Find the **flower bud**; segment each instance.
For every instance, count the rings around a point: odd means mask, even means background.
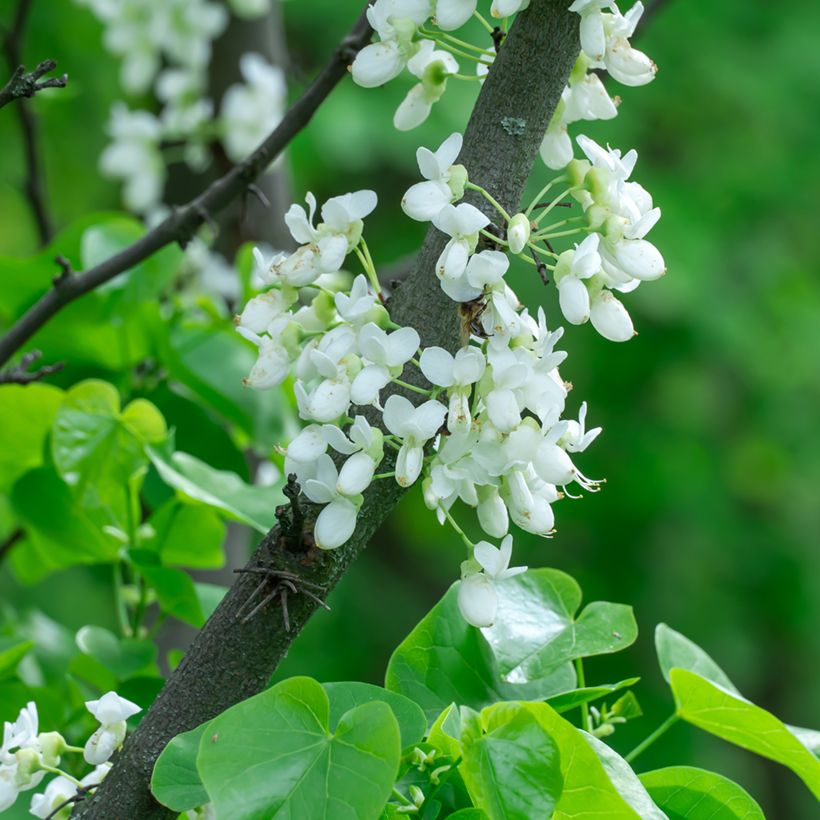
[[[453,201],[463,198],[466,184],[468,180],[468,173],[466,167],[461,164],[453,165],[449,168],[449,177],[447,183],[452,193],[452,197]]]
[[[43,762],[46,766],[56,767],[59,763],[61,755],[66,751],[67,745],[65,740],[59,732],[49,732],[47,733],[41,733],[38,738],[40,748]]]
[[[507,236],[511,253],[516,254],[521,253],[529,240],[531,231],[531,225],[527,216],[521,212],[512,217],[508,225]]]

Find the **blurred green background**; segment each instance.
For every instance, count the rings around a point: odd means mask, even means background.
[[[574,386],[569,407],[589,401],[591,424],[604,426],[604,434],[578,462],[586,475],[608,478],[602,492],[556,506],[557,536],[549,542],[517,534],[518,563],[559,568],[576,576],[588,598],[632,603],[643,635],[629,652],[589,663],[587,682],[641,674],[638,694],[648,717],[620,729],[612,743],[625,752],[672,710],[669,696],[657,670],[652,641],[653,626],[663,620],[710,651],[746,696],[790,723],[820,727],[816,682],[820,668],[820,552],[820,437],[817,420],[820,403],[820,249],[816,201],[820,182],[820,5],[791,0],[771,5],[722,0],[707,4],[668,0],[656,8],[637,42],[661,67],[656,82],[640,90],[609,86],[624,99],[617,120],[573,127],[615,147],[639,149],[636,177],[652,194],[665,215],[650,237],[666,256],[669,275],[625,298],[640,335],[626,346],[604,342],[589,326],[568,329],[562,345],[571,353],[561,372]],[[305,673],[321,679],[380,680],[390,652],[457,575],[462,550],[453,535],[436,524],[417,491],[410,493],[332,597],[333,614],[319,613],[297,642],[279,674]],[[418,177],[413,153],[420,143],[434,147],[454,130],[463,130],[471,105],[470,94],[450,94],[420,130],[396,133],[390,119],[410,83],[404,78],[383,89],[363,90],[345,81],[290,150],[286,169],[294,201],[311,189],[319,199],[365,186],[377,189],[381,208],[367,223],[368,242],[382,265],[400,260],[417,249],[425,229],[400,213],[400,195]],[[116,62],[101,49],[101,28],[82,7],[38,1],[34,7],[24,54],[28,64],[53,55],[71,78],[67,90],[37,97],[50,203],[59,227],[93,210],[119,208],[117,189],[96,171],[108,108],[118,94]],[[680,724],[640,759],[642,769],[684,761],[722,772],[749,788],[772,818],[812,817],[811,800],[791,773]],[[0,571],[0,597],[19,606],[36,605],[72,628],[112,615],[106,574],[76,569],[22,589],[4,566]],[[283,3],[293,92],[322,65],[358,10],[359,3],[328,0]],[[34,226],[21,190],[22,154],[16,119],[9,108],[0,113],[0,255],[28,255],[38,248]],[[512,272],[511,284],[531,307],[542,303],[552,324],[560,324],[555,289],[544,287],[528,265]],[[187,408],[169,397],[162,409],[183,437]],[[87,362],[61,375],[63,386],[90,372],[115,376]],[[549,172],[538,162],[533,183],[543,182]]]

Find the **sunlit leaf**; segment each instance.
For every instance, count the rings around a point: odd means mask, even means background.
[[[177,812],[183,812],[194,809],[207,803],[209,799],[197,770],[196,761],[201,740],[210,723],[206,722],[194,729],[176,736],[167,744],[155,763],[151,780],[151,790],[155,798],[165,806]]]

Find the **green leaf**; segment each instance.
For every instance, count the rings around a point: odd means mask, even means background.
[[[661,622],[656,628],[655,635],[655,645],[662,674],[666,681],[670,682],[670,672],[672,668],[686,669],[699,675],[734,693],[739,694],[737,689],[728,677],[713,659],[695,643]]]
[[[583,704],[597,700],[619,690],[636,684],[640,678],[630,678],[613,684],[604,684],[595,686],[569,690],[547,698],[546,702],[559,713],[566,712]]]
[[[34,641],[26,640],[21,641],[16,638],[4,637],[0,637],[0,679],[12,676],[15,672],[17,666],[23,658],[34,646]]]
[[[640,774],[640,780],[653,800],[665,813],[670,820],[765,820],[765,816],[756,801],[742,788],[732,781],[718,774],[697,768],[685,766],[675,766]]]
[[[487,820],[487,814],[479,808],[465,808],[448,815],[448,820]]]
[[[407,696],[421,706],[431,721],[453,702],[477,709],[500,701],[545,698],[574,687],[576,681],[575,673],[570,663],[550,671],[546,678],[522,683],[509,683],[500,676],[494,655],[482,632],[466,623],[459,610],[457,599],[457,584],[453,584],[443,597],[402,642],[392,655],[386,672],[386,688]],[[509,594],[517,589],[505,581],[497,585],[500,599],[499,618],[503,618],[510,610],[504,605]]]
[[[496,656],[501,674],[508,680],[533,680],[545,677],[553,670],[574,659],[620,651],[633,643],[637,636],[637,626],[630,606],[605,602],[592,602],[576,618],[576,613],[581,603],[581,589],[569,575],[554,569],[536,569],[499,582],[499,610],[494,626],[482,631]]]
[[[597,755],[610,781],[621,796],[637,814],[643,820],[666,820],[664,813],[659,810],[652,800],[646,789],[628,763],[616,752],[604,742],[590,734],[585,732],[581,734]]]
[[[159,555],[163,564],[202,569],[217,569],[224,565],[223,543],[225,539],[226,529],[220,517],[212,510],[202,506],[182,503],[172,500],[161,507],[148,521],[153,533],[141,543],[144,548],[155,550]]]
[[[674,668],[670,670],[670,684],[675,698],[677,714],[689,723],[750,751],[785,765],[798,775],[815,795],[820,799],[820,762],[804,744],[774,715],[695,673],[684,669]]]
[[[139,398],[121,411],[118,391],[113,385],[97,380],[85,380],[67,391],[55,418],[52,439],[52,453],[56,468],[65,481],[76,489],[85,506],[92,508],[108,508],[113,504],[130,504],[130,481],[148,464],[144,446],[166,439],[167,431],[164,420],[158,410],[148,401]],[[127,520],[127,513],[119,516],[118,521]]]
[[[384,702],[391,708],[399,726],[401,737],[401,748],[405,749],[422,741],[427,729],[427,719],[419,706],[408,698],[375,685],[361,682],[330,682],[322,684],[329,698],[330,704],[330,714],[329,723],[331,730],[335,728],[342,716],[353,708],[362,704],[377,701]]]
[[[462,728],[462,746],[472,743],[478,727],[483,731],[523,711],[529,712],[558,749],[558,758],[563,785],[552,815],[553,820],[568,820],[586,815],[616,820],[641,820],[641,815],[632,808],[613,783],[604,765],[590,744],[587,735],[562,718],[546,703],[501,703],[483,710],[477,722]],[[523,747],[536,761],[541,753],[540,745],[530,746],[524,740]],[[537,812],[529,815],[518,815],[525,818],[547,816]]]
[[[276,524],[275,509],[284,499],[279,487],[259,487],[248,485],[234,473],[216,470],[190,455],[178,452],[171,454],[161,451],[157,448],[149,448],[149,456],[164,481],[184,496],[222,511],[228,517],[248,525],[265,534]]]
[[[343,715],[334,732],[329,729],[330,708],[327,694],[320,684],[309,678],[291,678],[227,710],[211,722],[208,734],[202,737],[196,765],[217,815],[239,820],[265,820],[276,815],[287,817],[331,817],[335,820],[365,820],[378,818],[391,792],[400,761],[400,732],[394,714],[385,702],[364,703]]]
[[[790,732],[798,738],[816,757],[820,757],[820,731],[791,725],[786,725]]]
[[[46,384],[36,383],[25,386],[15,385],[0,385],[0,493],[6,494],[16,480],[29,470],[43,464],[45,443],[55,415],[63,399],[63,390]]]
[[[493,820],[527,820],[531,818],[552,816],[562,791],[563,781],[557,744],[531,711],[513,704],[500,704],[482,712],[481,734],[466,733],[462,740],[462,760],[459,770],[474,804],[485,812]]]
[[[155,763],[151,779],[151,791],[155,798],[162,804],[176,812],[185,812],[196,808],[210,801],[197,770],[196,761],[201,739],[208,729],[210,722],[206,722],[194,729],[176,736],[166,746]]]
[[[12,487],[10,499],[13,510],[26,532],[26,541],[17,545],[10,555],[16,575],[28,583],[38,580],[52,571],[80,564],[109,563],[117,560],[121,543],[103,531],[103,527],[109,520],[102,510],[85,510],[80,507],[71,490],[50,467],[39,467],[25,474]],[[42,513],[48,509],[48,516]]]
[[[204,623],[205,619],[193,581],[189,575],[184,571],[152,564],[136,564],[139,570],[156,594],[158,602],[162,610],[182,621],[199,629]]]
[[[146,674],[157,675],[156,665],[157,649],[151,641],[131,638],[119,638],[109,631],[98,626],[85,626],[78,631],[76,637],[77,646],[82,652],[95,660],[112,673],[119,681]]]

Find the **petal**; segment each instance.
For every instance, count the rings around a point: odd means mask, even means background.
[[[351,386],[351,399],[355,405],[371,405],[379,399],[379,391],[390,382],[390,374],[386,367],[379,365],[367,365],[355,377]]]
[[[385,403],[384,407],[383,418],[385,425],[392,434],[402,437],[406,435],[407,426],[411,419],[415,409],[411,402],[403,396],[393,394],[389,397]]]
[[[476,347],[470,346],[460,349],[456,354],[454,362],[453,373],[454,382],[459,385],[464,386],[477,382],[483,374],[486,366],[486,360],[484,355],[481,350]]]
[[[458,236],[459,222],[457,211],[455,206],[451,204],[441,209],[441,210],[432,221],[435,227],[452,238]]]
[[[498,604],[497,594],[493,583],[482,574],[476,574],[467,577],[459,583],[458,594],[458,604],[462,615],[467,622],[476,627],[482,628],[492,626],[495,620]]]
[[[488,414],[491,422],[500,432],[510,432],[520,423],[521,419],[518,403],[512,390],[504,389],[495,389],[489,393],[486,400]]]
[[[475,544],[473,556],[478,563],[482,566],[488,576],[492,578],[497,577],[506,567],[501,551],[493,545],[486,541],[481,541]]]
[[[331,235],[322,238],[318,243],[319,251],[319,266],[322,272],[331,273],[338,271],[342,266],[348,251],[348,241],[346,237],[341,235]]]
[[[396,111],[393,120],[394,127],[401,131],[409,131],[424,122],[430,114],[432,104],[427,95],[424,87],[420,82],[410,90]]]
[[[433,220],[443,207],[450,203],[452,196],[452,192],[447,184],[439,180],[417,183],[410,187],[401,201],[402,210],[412,219],[424,222]]]
[[[471,256],[466,269],[468,283],[474,287],[482,288],[486,285],[492,286],[501,282],[509,266],[509,260],[506,254],[500,251],[486,250]]]
[[[409,487],[417,480],[420,474],[423,463],[424,452],[422,446],[404,444],[401,448],[397,457],[395,470],[396,480],[399,485],[403,487]]]
[[[491,492],[485,494],[480,491],[480,499],[477,509],[479,523],[486,534],[495,537],[501,537],[507,534],[509,527],[509,517],[507,509],[496,488],[492,488]]]
[[[561,279],[557,284],[559,296],[559,305],[562,313],[568,322],[577,325],[582,324],[588,320],[590,315],[590,305],[589,292],[585,284],[574,276],[570,275]]]
[[[603,15],[597,9],[590,14],[583,15],[580,22],[580,33],[581,47],[585,54],[594,61],[599,61],[603,59],[606,49],[606,38],[603,23]]]
[[[394,41],[385,41],[368,45],[358,53],[351,67],[352,77],[359,86],[370,88],[380,86],[394,78],[400,73],[404,65],[404,61],[398,44]]]
[[[419,361],[421,370],[427,380],[433,384],[442,387],[450,387],[453,383],[454,358],[448,351],[439,347],[424,348]]]
[[[376,466],[372,458],[363,452],[358,452],[348,458],[341,468],[336,486],[337,493],[347,496],[354,496],[364,492],[372,481]]]
[[[325,446],[322,452],[325,452],[328,445],[338,452],[347,455],[354,453],[360,448],[354,443],[350,441],[338,426],[331,424],[325,424],[320,429]],[[288,448],[288,453],[290,456],[290,448]]]
[[[338,499],[324,507],[317,518],[314,527],[314,536],[317,546],[322,549],[334,549],[342,545],[349,540],[355,530],[357,514],[356,507],[349,501],[345,499]]]
[[[308,409],[312,418],[320,422],[329,422],[333,421],[346,412],[350,402],[350,383],[345,379],[327,379],[319,384],[310,397]]]
[[[564,168],[573,158],[573,149],[571,140],[565,127],[558,127],[547,131],[540,147],[540,155],[545,164],[552,170],[558,170]]]
[[[462,148],[463,140],[461,133],[455,132],[448,137],[441,145],[435,153],[436,160],[439,168],[442,173],[455,163]]]
[[[392,367],[402,365],[411,359],[416,353],[420,344],[420,338],[418,333],[413,327],[403,327],[389,334],[387,341],[387,366]]]
[[[469,20],[476,8],[476,0],[437,0],[435,8],[435,17],[436,25],[443,30],[450,31],[459,28]]]
[[[460,279],[465,273],[469,257],[469,249],[466,240],[451,240],[447,246],[439,259],[439,265],[436,270],[439,276],[445,279],[454,280]]]
[[[666,269],[663,257],[654,245],[648,241],[643,239],[623,240],[616,245],[614,251],[614,257],[617,265],[628,274],[643,281],[651,281],[659,278],[664,275]]]
[[[316,479],[308,479],[304,484],[303,489],[304,493],[310,501],[320,504],[326,504],[334,500],[335,495],[331,489],[327,485]]]
[[[422,176],[427,180],[433,181],[440,180],[442,173],[445,169],[440,167],[437,158],[437,154],[424,147],[418,147],[416,154],[417,163]]]
[[[446,416],[447,409],[442,403],[435,400],[430,400],[425,402],[414,410],[412,420],[417,430],[420,437],[425,440],[433,438],[441,427]]]
[[[84,760],[91,765],[99,765],[108,761],[113,754],[119,744],[116,734],[105,727],[102,726],[91,735],[84,748],[83,753]]]
[[[443,292],[451,299],[456,302],[463,303],[472,301],[480,297],[483,293],[483,289],[471,286],[464,275],[456,279],[444,278],[440,279],[440,285]]]
[[[592,303],[590,314],[591,322],[600,335],[611,341],[622,342],[629,340],[635,335],[633,323],[623,304],[614,297],[610,291],[604,289]]]
[[[294,239],[301,244],[307,244],[313,241],[314,235],[314,231],[308,220],[307,214],[302,206],[292,204],[283,218],[290,231]]]
[[[490,222],[489,217],[477,208],[469,203],[461,203],[455,208],[459,226],[459,233],[463,236],[467,236],[472,234],[487,226]]]

